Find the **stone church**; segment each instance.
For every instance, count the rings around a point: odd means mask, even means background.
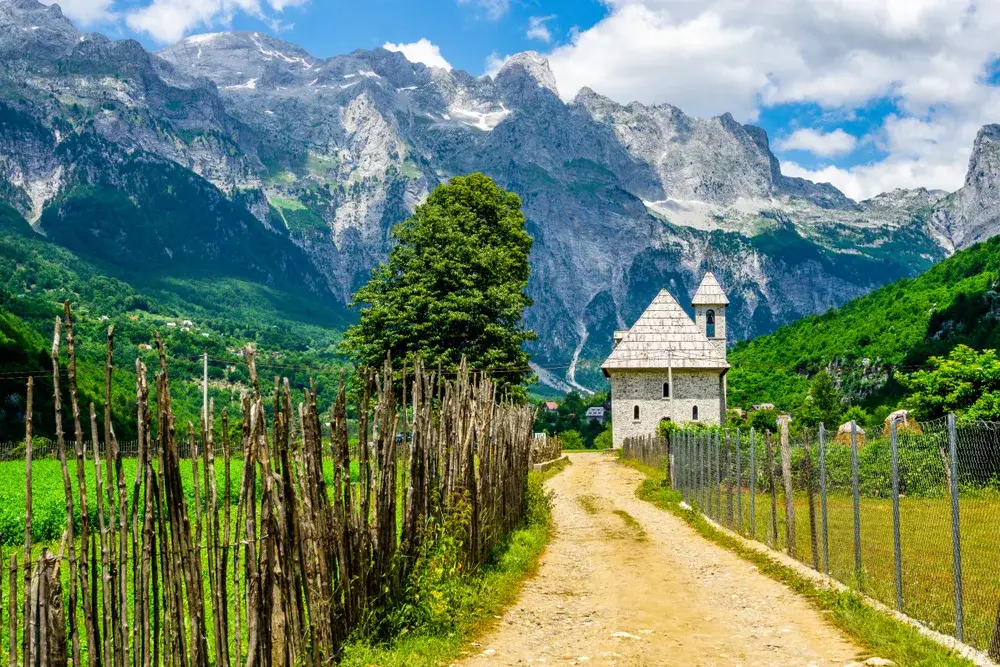
[[[612,419],[614,448],[620,448],[627,437],[655,434],[661,421],[724,424],[726,411],[726,374],[729,368],[726,358],[726,311],[729,301],[713,274],[707,272],[692,300],[695,316],[694,322],[668,291],[661,290],[630,330],[615,332],[613,350],[601,367],[611,386]]]

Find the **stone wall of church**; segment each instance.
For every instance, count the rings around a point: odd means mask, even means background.
[[[668,381],[668,372],[664,370],[647,371],[633,370],[611,370],[613,443],[615,448],[621,447],[625,438],[656,433],[660,420],[667,418],[677,423],[693,422],[694,407],[697,407],[697,421],[712,424],[723,423],[725,406],[724,387],[720,370],[683,369],[673,371],[673,384],[670,398],[663,398],[663,384]],[[638,406],[638,420],[634,417]]]

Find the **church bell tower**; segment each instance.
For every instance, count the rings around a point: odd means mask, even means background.
[[[705,275],[692,300],[692,305],[695,311],[695,322],[699,329],[717,349],[722,357],[726,358],[727,329],[726,324],[726,311],[729,301],[714,275],[709,271]]]

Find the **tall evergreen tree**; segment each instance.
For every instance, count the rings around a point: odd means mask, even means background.
[[[836,429],[844,410],[843,402],[839,392],[834,384],[830,375],[826,370],[821,370],[812,380],[809,392],[800,412],[798,421],[804,425],[814,427],[821,423],[825,425],[827,429]]]
[[[397,367],[417,356],[432,364],[441,363],[447,369],[455,369],[464,355],[472,367],[486,370],[495,378],[501,390],[519,398],[525,395],[524,383],[531,374],[524,342],[536,339],[535,333],[523,327],[522,311],[533,302],[526,293],[530,269],[528,259],[533,239],[525,231],[520,199],[483,174],[472,174],[439,186],[410,218],[398,224],[392,233],[396,243],[387,261],[374,270],[371,280],[354,295],[354,305],[361,308],[360,321],[346,332],[344,346],[359,365],[379,366],[388,353]]]

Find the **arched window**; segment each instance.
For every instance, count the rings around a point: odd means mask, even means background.
[[[670,397],[670,382],[664,382],[662,388],[662,398],[666,399]]]
[[[633,419],[637,421],[640,419],[640,409],[638,405],[634,405],[633,415]]]
[[[706,313],[706,336],[709,338],[714,338],[716,329],[715,314],[714,310],[708,310]]]
[[[692,420],[694,421],[698,421],[699,417],[698,412],[698,408],[697,406],[693,406],[692,411]]]

